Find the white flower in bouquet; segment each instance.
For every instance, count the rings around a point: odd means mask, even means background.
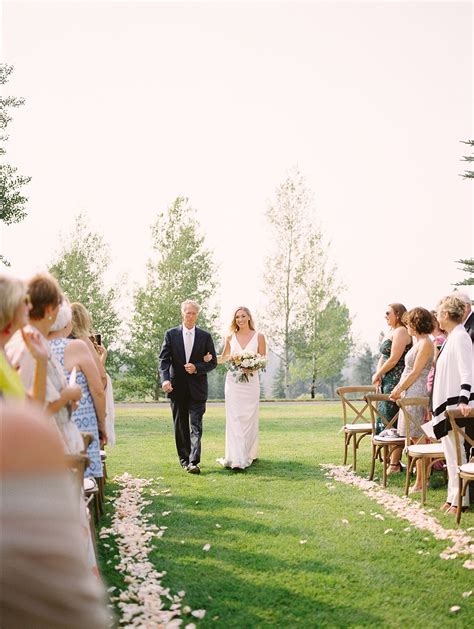
[[[266,364],[266,358],[257,353],[251,352],[244,352],[240,354],[233,354],[230,359],[229,368],[233,373],[234,379],[238,382],[249,382],[249,377],[253,377],[254,373],[259,370],[265,370]]]

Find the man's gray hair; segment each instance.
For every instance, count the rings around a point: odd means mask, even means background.
[[[201,307],[199,303],[194,300],[188,299],[184,301],[183,301],[181,305],[181,313],[184,313],[184,311],[187,306],[191,306],[195,308],[199,314],[200,310],[201,312]]]
[[[451,296],[455,297],[459,299],[467,305],[471,306],[472,305],[472,301],[469,295],[465,292],[464,292],[456,290],[451,293]]]

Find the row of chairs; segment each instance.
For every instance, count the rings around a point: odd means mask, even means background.
[[[101,478],[85,477],[84,475],[89,463],[89,458],[87,455],[87,451],[94,438],[93,433],[83,432],[82,436],[84,444],[83,450],[78,454],[70,454],[66,456],[68,466],[75,480],[80,496],[83,492],[89,512],[89,523],[91,531],[91,536],[96,550],[96,527],[104,511],[104,503],[105,485],[107,476],[106,461],[107,456],[104,450],[100,450],[101,456],[103,476]]]
[[[377,419],[381,420],[385,430],[395,428],[399,412],[391,419],[384,416],[378,403],[390,400],[388,395],[377,393],[375,386],[352,386],[337,388],[336,393],[341,398],[343,413],[344,454],[344,466],[347,462],[349,449],[352,443],[352,469],[356,471],[357,461],[357,452],[362,439],[369,435],[371,439],[371,461],[370,480],[374,479],[376,460],[382,461],[382,484],[386,488],[387,480],[387,472],[391,456],[396,450],[403,450],[407,456],[405,495],[408,495],[411,475],[417,461],[422,460],[422,504],[426,504],[426,496],[428,481],[433,465],[445,458],[443,447],[439,441],[428,440],[421,429],[421,425],[412,409],[418,407],[428,411],[430,399],[423,397],[402,398],[397,403],[406,417],[406,436],[402,437],[396,435],[382,436],[377,433]],[[462,456],[463,439],[473,448],[474,442],[465,432],[463,426],[467,420],[458,412],[450,410],[447,414],[455,436],[458,464],[459,490],[457,518],[459,524],[462,511],[461,507],[462,503],[461,497],[466,494],[468,483],[474,480],[474,459],[467,463],[463,463]],[[469,421],[474,421],[474,409],[469,416]],[[421,433],[421,437],[412,437]]]

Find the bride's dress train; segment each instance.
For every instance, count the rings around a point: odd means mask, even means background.
[[[253,461],[257,458],[258,450],[259,412],[260,385],[258,372],[249,377],[249,382],[235,382],[232,372],[226,374],[225,389],[226,424],[225,441],[225,457],[216,460],[222,465],[226,467],[243,469],[249,467]],[[257,331],[244,349],[240,346],[234,334],[232,334],[230,345],[231,354],[237,354],[246,351],[257,353],[258,349],[258,333]]]

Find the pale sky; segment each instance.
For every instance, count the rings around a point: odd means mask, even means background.
[[[2,230],[2,250],[12,263],[11,272],[25,278],[47,265],[79,210],[87,211],[93,228],[103,233],[112,250],[113,261],[106,278],[113,282],[126,272],[132,282],[143,283],[150,247],[149,227],[158,213],[180,195],[189,197],[220,267],[222,320],[226,323],[237,304],[262,309],[261,269],[269,244],[262,216],[269,200],[291,166],[298,165],[313,192],[318,220],[331,245],[330,261],[336,263],[346,290],[341,296],[353,314],[356,337],[375,347],[388,302],[432,308],[463,277],[454,260],[473,255],[473,182],[459,177],[465,166],[460,160],[469,151],[460,141],[473,137],[473,6],[471,2],[170,2],[22,2],[3,1],[2,28],[2,59],[16,67],[6,92],[26,98],[26,105],[15,112],[7,148],[8,161],[33,180],[25,191],[29,199],[27,220]]]

